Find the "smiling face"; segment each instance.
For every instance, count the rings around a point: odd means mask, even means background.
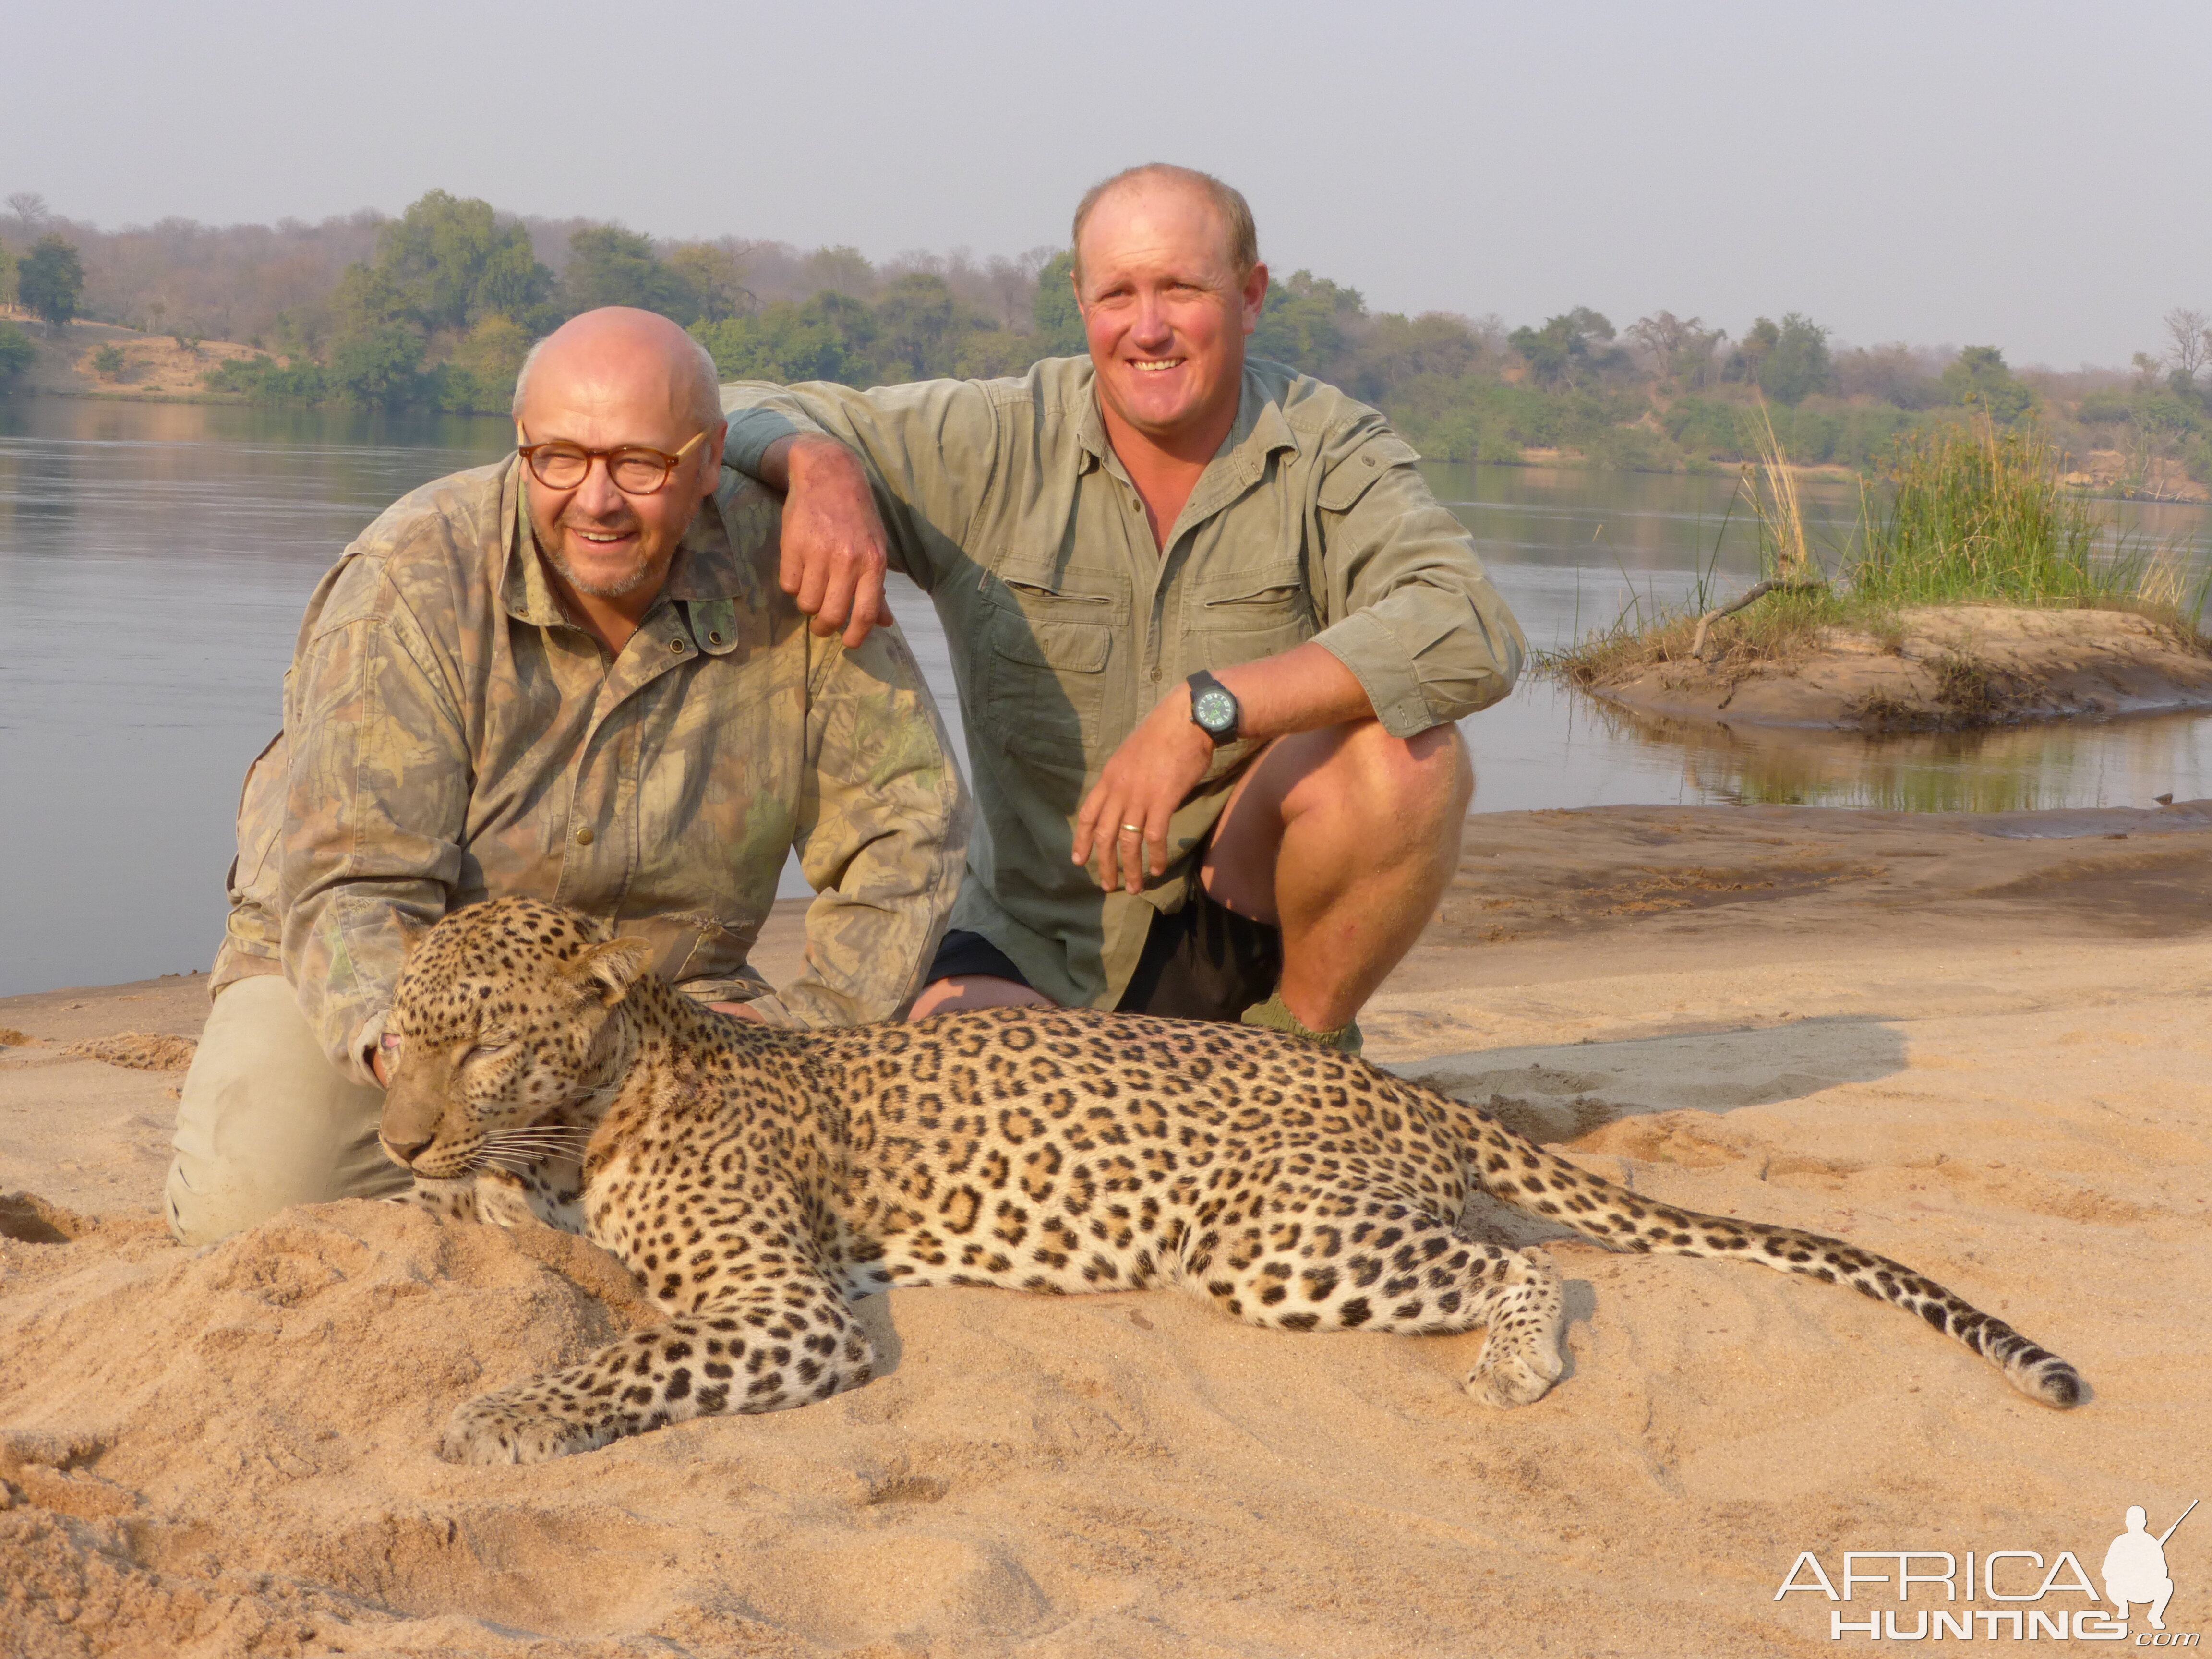
[[[635,496],[616,488],[603,461],[593,461],[580,485],[559,491],[531,478],[526,484],[530,516],[540,550],[574,593],[613,602],[625,613],[638,617],[658,594],[684,529],[718,479],[722,428],[702,422],[696,349],[673,322],[649,313],[611,307],[578,317],[549,338],[530,369],[517,416],[519,442],[566,441],[592,451],[638,445],[673,455],[704,431],[705,440],[693,447],[659,491]]]
[[[1240,393],[1245,337],[1255,328],[1268,282],[1265,264],[1237,271],[1220,214],[1201,191],[1170,179],[1140,175],[1098,200],[1084,227],[1079,250],[1078,293],[1102,405],[1109,418],[1160,446],[1200,459],[1212,453],[1233,422]]]

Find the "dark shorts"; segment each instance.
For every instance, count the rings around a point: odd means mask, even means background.
[[[1164,1017],[1234,1022],[1249,1008],[1268,1000],[1279,982],[1283,956],[1279,929],[1237,915],[1212,901],[1196,882],[1181,911],[1154,916],[1143,952],[1118,1009]],[[945,933],[927,977],[930,981],[958,975],[988,975],[1026,985],[1028,981],[1015,963],[988,939],[973,932],[957,930]]]

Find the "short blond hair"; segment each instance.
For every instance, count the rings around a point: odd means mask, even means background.
[[[1079,284],[1081,268],[1080,240],[1086,222],[1100,202],[1109,194],[1127,185],[1149,177],[1183,185],[1204,196],[1214,208],[1222,223],[1234,275],[1241,281],[1260,264],[1255,221],[1247,201],[1240,191],[1209,173],[1170,163],[1156,161],[1133,167],[1094,185],[1083,195],[1073,216],[1072,235],[1074,275]]]

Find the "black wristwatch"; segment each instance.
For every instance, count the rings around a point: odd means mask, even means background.
[[[1191,720],[1208,734],[1216,747],[1237,740],[1242,709],[1235,696],[1209,672],[1200,671],[1189,676],[1188,682],[1191,696]]]

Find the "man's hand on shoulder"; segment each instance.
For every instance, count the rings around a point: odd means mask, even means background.
[[[844,445],[830,437],[802,433],[779,440],[763,456],[759,475],[764,483],[784,492],[779,584],[813,620],[811,629],[819,637],[842,633],[847,648],[858,647],[873,627],[893,621],[884,595],[888,542],[863,466]]]
[[[749,1004],[734,1002],[714,1002],[704,1005],[708,1010],[728,1017],[763,1024],[763,1017]]]

